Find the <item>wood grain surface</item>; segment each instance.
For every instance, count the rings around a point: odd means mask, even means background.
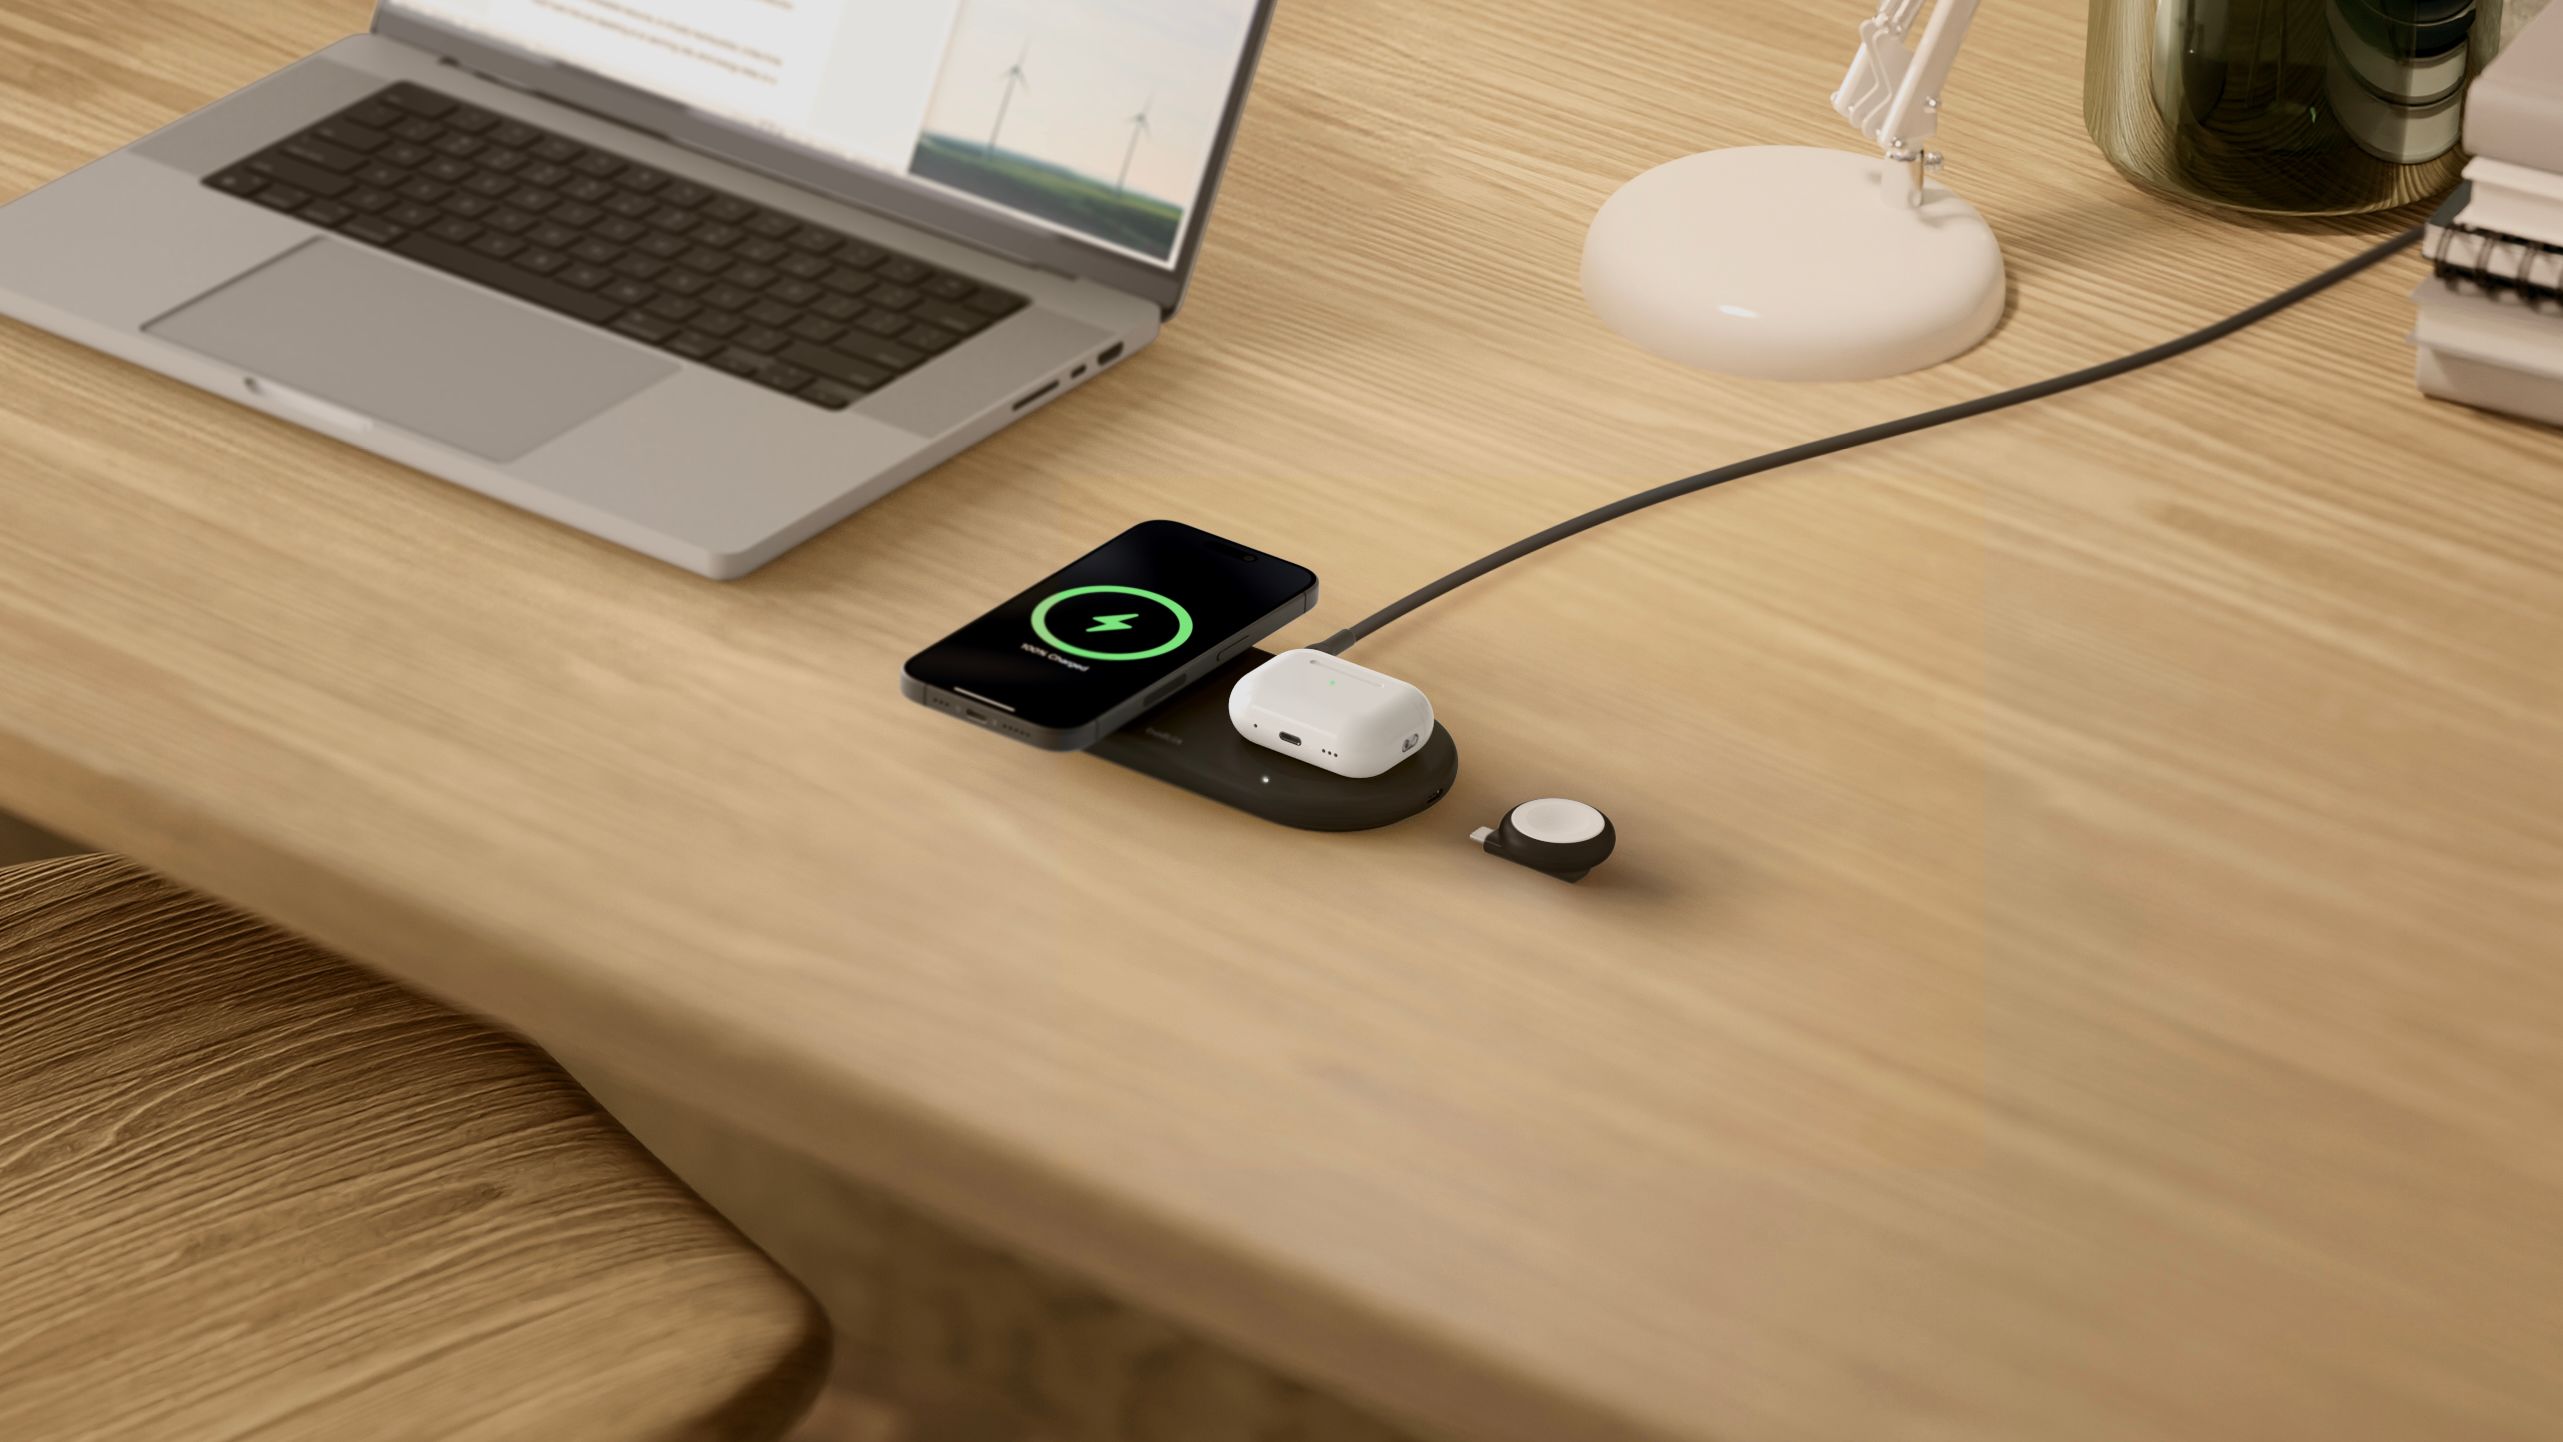
[[[777,1438],[809,1401],[823,1374],[827,1336],[808,1297],[620,1132],[554,1065],[527,1046],[119,861],[94,855],[0,869],[0,1435],[16,1442],[346,1442],[631,1442]]]
[[[836,1354],[826,1395],[788,1442],[1421,1442],[1342,1400],[1155,1312],[980,1238],[848,1178],[837,1168],[740,1130],[648,1084],[564,1058],[573,1075],[624,1127],[812,1292],[829,1315]]]
[[[1569,543],[1399,623],[1355,654],[1431,693],[1464,757],[1455,793],[1417,823],[1348,838],[1280,832],[1101,763],[1002,744],[902,701],[898,662],[979,609],[1142,517],[1173,515],[1315,566],[1327,596],[1296,644],[1559,516],[1712,463],[2054,373],[2184,330],[2319,269],[2394,225],[2243,222],[2155,202],[2113,175],[2081,132],[2078,0],[1988,5],[1950,91],[1947,175],[2003,237],[2015,290],[2003,328],[1963,360],[1890,383],[1802,388],[1701,376],[1636,354],[1590,320],[1574,284],[1583,225],[1619,182],[1688,150],[1741,142],[1849,143],[1825,103],[1868,4],[1288,0],[1188,300],[1158,347],[740,585],[707,584],[18,326],[0,335],[0,807],[127,852],[562,1048],[640,1072],[696,1105],[1429,1431],[1492,1442],[2544,1438],[2563,1409],[2563,968],[2563,436],[2421,400],[2404,343],[2418,262],[2389,265],[2218,348],[2106,387],[1718,491]],[[19,0],[0,15],[0,194],[29,187],[364,23],[358,3]],[[1614,814],[1622,855],[1580,888],[1501,865],[1463,840],[1518,800],[1563,792]]]

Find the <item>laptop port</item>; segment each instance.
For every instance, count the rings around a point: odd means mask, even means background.
[[[1020,412],[1060,388],[1060,383],[1057,379],[1053,380],[1018,399],[1013,406],[1013,410]]]
[[[1098,368],[1108,366],[1121,358],[1125,351],[1125,344],[1117,342],[1097,355],[1096,364]]]

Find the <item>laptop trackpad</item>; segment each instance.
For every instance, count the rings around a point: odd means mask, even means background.
[[[332,239],[321,238],[235,278],[144,327],[145,331],[339,407],[495,461],[510,461],[678,370],[675,362],[463,282]]]

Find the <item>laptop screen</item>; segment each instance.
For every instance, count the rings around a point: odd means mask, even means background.
[[[662,95],[691,108],[1003,209],[1041,225],[1171,269],[1202,190],[1255,17],[1256,0],[392,0],[396,7]]]

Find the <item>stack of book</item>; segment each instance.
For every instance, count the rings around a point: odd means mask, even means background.
[[[2531,20],[2475,82],[2466,101],[2464,140],[2474,157],[2459,188],[2431,219],[2423,246],[2435,273],[2413,295],[2421,310],[2415,331],[2420,389],[2434,396],[2563,426],[2563,5]]]

